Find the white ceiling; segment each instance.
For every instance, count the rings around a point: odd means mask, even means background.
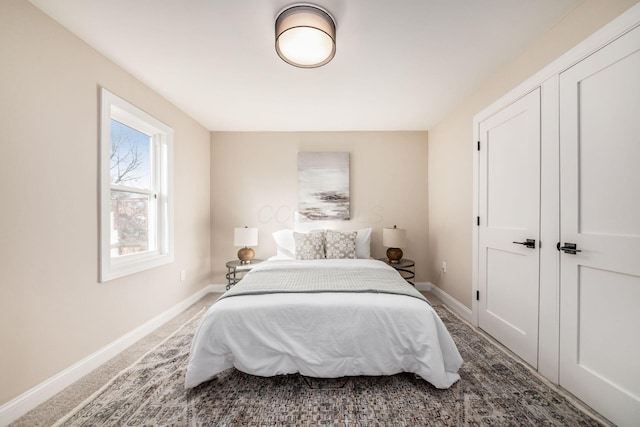
[[[315,69],[299,69],[286,64],[277,55],[274,48],[274,24],[277,13],[294,2],[290,0],[29,0],[81,38],[176,105],[210,130],[223,131],[427,130],[441,119],[459,102],[502,66],[517,57],[529,43],[551,28],[583,0],[316,0],[316,4],[330,11],[337,22],[337,54],[329,64]]]

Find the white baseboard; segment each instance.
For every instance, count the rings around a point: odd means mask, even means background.
[[[226,286],[228,285],[220,284],[212,284],[208,286],[209,292],[214,293],[224,293],[226,290]]]
[[[428,282],[416,282],[415,284],[415,288],[420,291],[431,291],[434,286],[432,283]]]
[[[438,297],[444,304],[460,317],[466,321],[472,324],[472,310],[467,307],[456,299],[451,296],[439,288],[434,285],[430,283],[428,284],[431,285],[431,289],[428,289],[431,293]]]
[[[215,285],[208,285],[181,302],[112,342],[106,346],[76,363],[8,402],[0,406],[0,426],[5,426],[21,417],[29,411],[50,398],[118,354],[180,313],[207,294],[216,291]]]

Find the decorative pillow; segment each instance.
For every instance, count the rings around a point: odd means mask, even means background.
[[[325,241],[324,232],[317,232],[303,233],[293,232],[293,235],[295,243],[295,259],[304,260],[325,259]]]
[[[356,238],[357,232],[342,232],[330,230],[327,230],[325,235],[326,251],[326,259],[352,259],[356,258]]]
[[[356,243],[356,258],[367,259],[371,258],[370,251],[370,243],[372,228],[366,228],[364,229],[357,230]]]
[[[272,233],[275,241],[276,245],[277,256],[281,257],[285,257],[293,259],[295,258],[295,242],[293,236],[293,230],[288,229],[284,229]]]

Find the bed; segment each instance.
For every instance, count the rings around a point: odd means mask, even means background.
[[[191,388],[214,378],[223,371],[234,367],[243,372],[259,376],[271,376],[296,373],[311,377],[328,378],[363,375],[391,375],[403,372],[414,373],[438,388],[448,388],[460,378],[457,372],[463,361],[444,324],[425,298],[401,277],[397,271],[381,261],[369,259],[330,259],[300,260],[275,258],[257,265],[238,284],[221,296],[205,314],[193,338],[185,381],[186,388]]]

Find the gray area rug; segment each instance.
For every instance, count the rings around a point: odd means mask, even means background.
[[[168,426],[234,426],[322,425],[351,426],[421,426],[529,425],[588,426],[601,425],[597,420],[581,410],[569,398],[501,350],[467,324],[443,307],[435,307],[456,342],[465,362],[460,370],[461,380],[447,390],[439,390],[412,374],[401,374],[383,377],[350,377],[335,379],[320,379],[291,375],[267,378],[252,376],[233,369],[224,372],[218,378],[187,391],[183,384],[191,339],[202,313],[193,318],[165,341],[115,378],[55,425],[66,426]]]

